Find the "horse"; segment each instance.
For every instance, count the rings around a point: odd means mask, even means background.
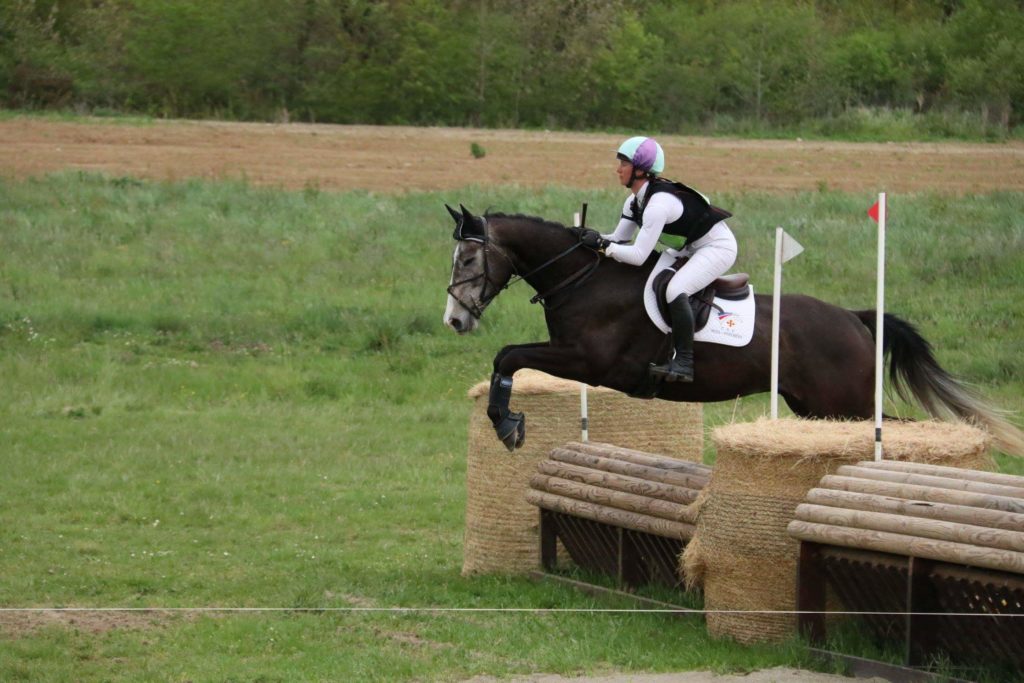
[[[658,258],[655,253],[640,267],[620,263],[579,242],[580,230],[535,217],[497,213],[476,216],[460,204],[461,212],[445,205],[454,221],[454,257],[443,324],[462,336],[475,330],[489,303],[513,283],[524,280],[537,292],[532,301],[544,305],[549,341],[504,346],[494,358],[487,413],[500,440],[511,452],[523,444],[526,432],[525,415],[509,410],[514,373],[529,367],[559,377],[647,398],[652,396],[649,364],[665,359],[670,351],[669,338],[651,322],[642,304],[643,290]],[[796,416],[819,419],[871,419],[874,413],[876,311],[851,311],[803,294],[781,296],[778,391]],[[1001,451],[1024,456],[1024,433],[937,363],[930,346],[913,325],[891,314],[884,314],[884,354],[889,357],[891,384],[903,400],[917,400],[931,417],[972,422],[989,430]],[[657,398],[690,402],[714,402],[770,391],[772,297],[755,294],[755,325],[751,342],[741,347],[695,342],[694,350],[696,374],[693,383],[662,383]]]

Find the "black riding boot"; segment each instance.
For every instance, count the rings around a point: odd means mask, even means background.
[[[668,304],[671,319],[673,343],[675,355],[668,363],[651,367],[651,373],[657,375],[663,375],[666,382],[692,382],[694,377],[693,345],[694,331],[694,321],[688,295],[682,294]]]

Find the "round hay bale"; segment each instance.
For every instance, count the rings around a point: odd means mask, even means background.
[[[486,413],[490,382],[480,382],[468,392],[474,403],[469,422],[467,465],[467,492],[463,574],[500,573],[525,573],[539,568],[539,510],[524,500],[538,463],[547,458],[552,448],[580,439],[580,384],[535,371],[523,369],[514,376],[511,410],[525,412],[527,429],[524,446],[511,454],[497,438]],[[702,407],[698,404],[635,399],[609,389],[591,387],[588,391],[589,436],[592,441],[607,443],[700,463],[703,453]]]
[[[752,423],[734,424],[715,429],[712,437],[718,452],[712,478],[699,499],[696,538],[685,550],[682,565],[689,585],[703,583],[707,610],[794,610],[796,572],[799,544],[785,533],[797,507],[824,476],[844,465],[874,458],[874,423],[788,419],[773,421],[765,418]],[[931,422],[894,422],[883,425],[884,458],[978,469],[993,467],[988,453],[989,435],[968,425]],[[708,632],[715,636],[728,636],[744,643],[782,640],[794,636],[796,620],[793,614],[707,614]]]

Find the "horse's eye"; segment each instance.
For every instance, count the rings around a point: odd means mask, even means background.
[[[471,257],[467,259],[465,259],[462,263],[463,267],[467,267],[471,265],[475,262],[476,258],[475,257]]]

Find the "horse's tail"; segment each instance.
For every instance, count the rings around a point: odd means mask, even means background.
[[[958,419],[974,423],[986,429],[992,434],[999,449],[1011,455],[1024,456],[1024,433],[1007,419],[1008,413],[986,403],[977,393],[943,369],[933,355],[931,346],[913,325],[887,312],[884,317],[883,353],[890,356],[890,380],[898,395],[906,401],[917,400],[931,416],[942,419]],[[853,312],[876,335],[876,310]]]

